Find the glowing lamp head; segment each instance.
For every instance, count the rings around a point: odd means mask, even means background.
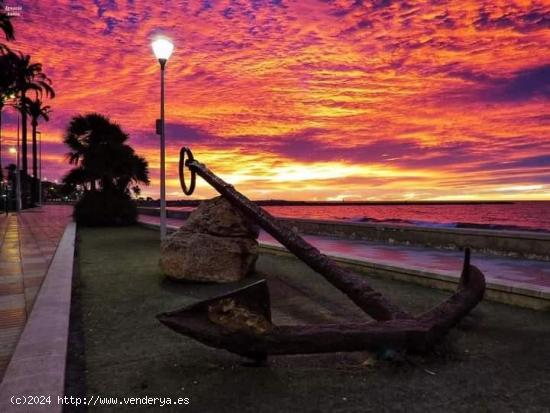
[[[13,147],[10,147],[9,150],[9,152],[13,154],[17,153],[17,149]]]
[[[152,48],[156,58],[160,61],[167,61],[170,57],[174,49],[174,45],[169,39],[162,37],[155,39],[152,43]]]

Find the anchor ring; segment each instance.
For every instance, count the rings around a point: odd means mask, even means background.
[[[190,148],[183,146],[180,151],[179,164],[179,177],[181,188],[185,195],[192,195],[195,189],[196,179],[196,173],[189,165],[194,159],[192,152]],[[191,175],[190,180],[190,185],[191,186],[187,187],[185,179],[185,170],[186,166],[189,170]]]

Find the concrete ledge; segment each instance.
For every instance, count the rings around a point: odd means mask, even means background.
[[[393,224],[358,223],[352,222],[294,219],[282,219],[298,232],[313,235],[319,235],[361,240],[379,241],[392,244],[415,245],[428,247],[454,250],[469,247],[473,250],[487,254],[550,261],[550,234],[537,232],[458,228],[443,228],[421,227]]]
[[[159,224],[157,224],[145,222],[138,221],[138,224],[143,227],[149,229],[159,231]],[[168,224],[167,227],[167,233],[169,234],[177,230],[178,228]]]
[[[458,277],[462,268],[457,268],[456,272],[442,273],[437,273],[418,268],[409,268],[399,267],[377,262],[369,262],[355,259],[336,254],[329,254],[330,258],[348,268],[365,273],[371,276],[408,282],[424,286],[450,291],[455,291],[458,285]],[[488,280],[485,298],[491,301],[499,302],[542,311],[550,310],[550,293],[542,291],[533,290],[522,284],[510,282],[495,283]],[[278,255],[293,256],[283,246],[261,243],[261,251]]]
[[[64,396],[65,380],[65,371],[68,337],[76,227],[76,223],[72,222],[67,225],[35,302],[34,306],[0,385],[0,412],[61,412],[64,405],[58,405],[57,396]],[[33,396],[51,396],[51,404],[15,405],[11,402],[12,396]]]

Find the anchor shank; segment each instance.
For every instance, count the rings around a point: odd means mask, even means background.
[[[289,228],[283,225],[274,217],[266,211],[252,202],[247,198],[213,173],[203,164],[195,160],[189,160],[186,165],[194,172],[199,175],[235,207],[250,219],[257,223],[262,228],[288,249],[292,253],[329,282],[345,294],[359,307],[373,318],[380,321],[396,319],[403,319],[412,318],[409,314],[401,310],[369,285],[365,278],[338,266],[331,260]]]

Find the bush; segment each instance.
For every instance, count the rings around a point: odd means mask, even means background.
[[[137,223],[137,208],[135,203],[131,200],[130,196],[119,191],[91,191],[84,194],[75,206],[73,214],[73,217],[77,224],[85,226],[118,226],[131,225]]]

